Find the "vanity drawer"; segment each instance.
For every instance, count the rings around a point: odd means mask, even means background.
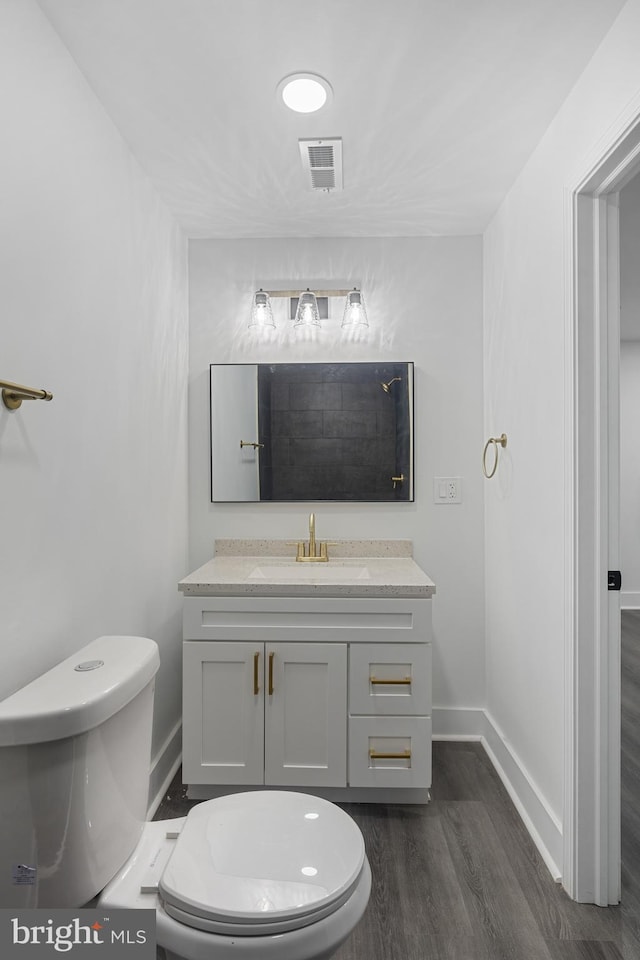
[[[431,644],[365,644],[350,645],[349,664],[349,713],[382,716],[431,715]]]
[[[429,788],[431,784],[431,744],[432,730],[430,717],[350,717],[349,722],[349,786],[354,787],[394,787]]]

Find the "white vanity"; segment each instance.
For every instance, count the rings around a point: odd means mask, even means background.
[[[178,584],[184,595],[183,696],[183,778],[191,798],[204,799],[243,788],[288,787],[336,800],[417,803],[428,801],[431,778],[431,601],[435,586],[413,560],[411,541],[345,541],[331,545],[328,563],[295,563],[295,552],[285,541],[217,540],[214,558]]]

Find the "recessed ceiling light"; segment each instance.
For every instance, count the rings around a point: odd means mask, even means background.
[[[329,83],[323,78],[317,75],[308,73],[297,73],[285,77],[278,86],[278,92],[286,106],[293,111],[301,113],[311,113],[320,109],[331,99],[332,89]]]

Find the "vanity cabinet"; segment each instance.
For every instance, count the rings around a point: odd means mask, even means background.
[[[185,596],[184,607],[183,781],[189,784],[189,796],[197,800],[230,792],[235,787],[283,786],[313,792],[333,800],[426,802],[431,781],[431,604],[427,599],[395,598]]]
[[[273,643],[186,641],[184,645],[183,775],[186,782],[221,784],[341,787],[346,786],[346,730],[345,726],[347,657],[347,644],[305,643]]]

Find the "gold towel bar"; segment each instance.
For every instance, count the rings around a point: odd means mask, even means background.
[[[498,464],[498,444],[504,449],[507,445],[507,435],[503,432],[499,438],[490,437],[486,444],[483,451],[482,464],[484,476],[488,479],[492,478],[496,471]],[[491,470],[489,472],[487,469],[486,459],[488,450],[492,444],[494,447],[494,463]]]
[[[53,398],[53,394],[43,389],[31,388],[8,381],[0,380],[0,388],[2,388],[2,397],[4,404],[8,409],[13,410],[19,408],[23,399],[40,399],[49,401]]]

